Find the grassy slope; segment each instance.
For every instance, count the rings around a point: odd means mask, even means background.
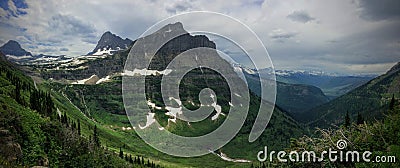
[[[121,128],[131,126],[124,114],[119,114],[119,109],[123,108],[120,103],[115,103],[115,100],[120,100],[120,88],[118,84],[120,81],[117,80],[112,82],[95,85],[83,85],[77,86],[65,85],[54,83],[47,83],[45,87],[54,89],[53,95],[57,98],[59,104],[66,104],[65,110],[69,109],[68,114],[74,119],[85,118],[84,129],[89,125],[96,123],[98,128],[101,130],[102,144],[112,149],[117,150],[120,146],[125,146],[125,150],[136,155],[142,155],[155,161],[164,166],[205,166],[209,167],[244,166],[249,164],[244,164],[228,162],[210,154],[205,156],[193,158],[178,158],[163,154],[155,150],[143,142],[136,134],[133,130],[122,130]],[[265,145],[271,146],[272,148],[279,149],[286,147],[291,137],[298,137],[303,133],[298,125],[289,117],[277,109],[273,116],[267,129],[261,137],[255,142],[251,143],[247,142],[248,137],[248,133],[252,125],[250,119],[254,120],[257,113],[259,98],[252,96],[257,100],[253,100],[249,120],[246,128],[243,128],[239,135],[235,138],[227,145],[220,150],[233,158],[243,158],[251,160],[256,160],[256,153]],[[177,133],[185,134],[186,123],[179,123],[173,128],[181,128],[178,130],[170,130]],[[63,94],[71,96],[70,98],[83,112],[72,106]],[[206,127],[199,127],[205,130],[215,127],[208,126]],[[85,116],[90,114],[91,119]],[[110,104],[117,105],[109,107]],[[81,101],[84,96],[85,101]],[[219,96],[218,100],[223,99]],[[89,109],[89,113],[85,112]],[[87,103],[84,106],[83,102]]]

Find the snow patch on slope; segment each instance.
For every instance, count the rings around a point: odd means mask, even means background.
[[[92,76],[86,79],[78,80],[76,82],[72,82],[72,84],[84,84],[88,81],[95,78],[96,77],[98,77],[96,75],[92,75]]]
[[[91,54],[96,56],[99,55],[112,55],[112,52],[114,52],[118,50],[106,49],[108,48],[104,48],[102,49],[98,49],[95,53]]]
[[[110,81],[111,80],[109,75],[107,76],[103,78],[102,78],[95,83],[97,84],[101,84],[99,83]]]
[[[144,76],[151,75],[167,75],[173,71],[169,69],[167,69],[160,71],[155,70],[141,69],[135,69],[132,71],[126,70],[125,69],[123,73],[120,74],[123,76],[136,76],[140,75]]]
[[[243,163],[250,163],[251,161],[243,159],[234,159],[230,158],[225,154],[221,152],[220,154],[216,153],[212,151],[209,152],[213,154],[214,154],[222,159],[226,161],[232,162]]]

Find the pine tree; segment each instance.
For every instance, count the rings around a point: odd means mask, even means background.
[[[392,110],[394,109],[395,102],[395,98],[393,93],[392,98],[389,105],[389,109]]]
[[[133,160],[131,154],[129,156],[129,162],[132,163],[133,163]]]
[[[97,126],[95,125],[93,133],[93,140],[96,146],[99,147],[100,145],[100,141],[98,135]]]
[[[349,112],[347,111],[345,118],[345,127],[349,127],[350,125],[350,121]]]
[[[19,81],[17,81],[15,85],[16,89],[15,87],[15,100],[20,104],[22,104],[21,89],[21,85]]]
[[[53,113],[54,104],[51,97],[50,93],[47,93],[45,99],[45,107],[46,105],[45,110],[46,108],[45,112],[45,115],[51,117]]]
[[[78,127],[77,125],[78,129],[77,127],[78,131],[78,135],[81,135],[81,131],[80,120],[78,118]]]
[[[364,120],[361,114],[358,112],[357,119],[357,125],[363,124],[364,122]]]
[[[123,156],[123,152],[121,148],[120,146],[120,148],[119,157],[122,158],[123,158],[124,154]]]
[[[76,123],[73,121],[72,120],[71,127],[73,131],[74,131],[76,127]]]
[[[49,135],[47,135],[44,143],[44,151],[47,155],[48,154],[51,147],[51,141]]]

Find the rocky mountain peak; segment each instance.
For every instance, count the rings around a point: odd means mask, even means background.
[[[174,23],[168,24],[163,27],[156,32],[159,33],[171,33],[169,32],[181,33],[185,34],[187,33],[185,29],[184,30],[183,25],[181,22],[178,22]]]
[[[123,39],[117,35],[110,32],[111,31],[106,31],[101,37],[93,51],[88,53],[87,55],[96,55],[109,54],[113,54],[110,52],[126,49],[131,45],[133,41],[127,38]]]
[[[21,46],[18,42],[13,40],[10,40],[2,46],[0,48],[0,52],[1,52],[6,55],[21,56],[32,56],[32,54],[21,47]]]

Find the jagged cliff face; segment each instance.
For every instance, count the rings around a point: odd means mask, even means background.
[[[131,53],[132,55],[139,54],[137,55],[143,54],[147,56],[140,58],[131,63],[137,65],[134,67],[141,67],[141,63],[147,63],[150,61],[152,62],[148,68],[154,70],[161,70],[165,69],[168,64],[178,55],[185,51],[196,48],[203,47],[214,49],[216,48],[215,43],[209,40],[206,36],[202,35],[197,35],[193,36],[184,30],[183,25],[178,22],[173,24],[169,24],[163,27],[157,31],[149,35],[139,39],[137,41],[140,41],[140,44],[136,42],[135,45],[139,45],[135,47],[135,53]],[[153,55],[155,56],[151,60],[147,60]],[[164,45],[163,43],[166,39],[167,41]],[[147,68],[146,66],[141,68]]]

